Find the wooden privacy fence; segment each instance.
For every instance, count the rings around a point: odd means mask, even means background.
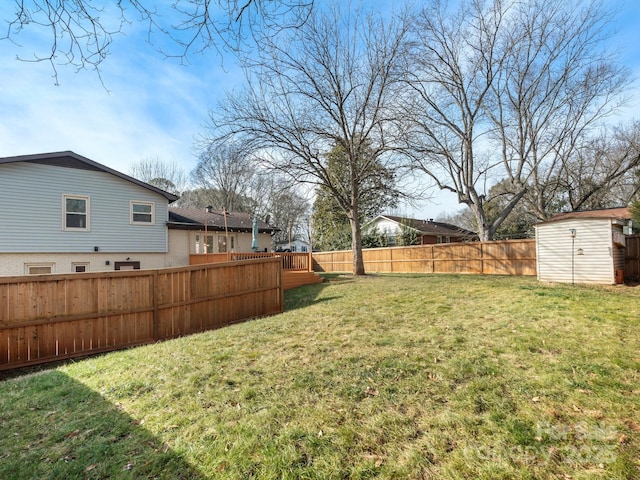
[[[202,265],[155,270],[0,278],[0,370],[125,348],[212,329],[250,318],[283,312],[282,267],[278,259],[256,260]]]
[[[363,258],[366,272],[433,273],[499,274],[506,275],[536,275],[536,248],[534,239],[501,241],[460,243],[367,249],[363,250]],[[332,272],[352,272],[352,251],[314,252],[313,257],[315,271]]]
[[[624,277],[625,281],[636,281],[640,280],[640,235],[626,236],[625,251],[625,258]]]
[[[190,254],[190,264],[195,265],[220,262],[233,261],[237,261],[260,258],[277,258],[281,259],[284,271],[312,271],[310,257],[310,253],[282,252],[232,252],[234,253],[194,254]]]

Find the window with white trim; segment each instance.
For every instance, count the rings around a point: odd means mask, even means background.
[[[89,263],[85,262],[75,262],[73,263],[72,264],[72,272],[77,273],[81,273],[88,272],[89,270]]]
[[[63,195],[63,230],[69,230],[76,231],[80,230],[84,231],[88,231],[90,226],[89,215],[89,196],[67,195]]]
[[[140,224],[153,225],[155,222],[155,206],[154,202],[130,201],[130,224]]]
[[[54,263],[35,263],[31,264],[25,264],[25,273],[28,275],[51,274],[53,271]]]

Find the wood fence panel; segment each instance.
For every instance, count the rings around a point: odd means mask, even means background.
[[[0,278],[0,370],[133,346],[214,328],[251,318],[283,312],[282,275],[282,259],[272,258],[221,264],[209,264],[170,269],[99,273]]]
[[[454,244],[443,244],[431,246],[433,253],[434,269],[434,273],[465,273],[482,274],[482,258],[481,256],[482,248],[481,243],[456,243]]]
[[[640,281],[640,235],[632,235],[626,237],[625,260],[624,275],[625,281]]]
[[[436,273],[494,274],[511,275],[536,275],[535,239],[488,242],[476,242],[367,249],[363,249],[363,257],[366,272]],[[352,268],[352,251],[339,251],[337,252],[317,252],[313,254],[314,270],[322,272],[350,272]]]
[[[536,262],[535,240],[530,240],[526,241],[510,241],[494,242],[485,244],[483,255],[484,269],[485,273],[493,274],[516,275],[536,275]]]

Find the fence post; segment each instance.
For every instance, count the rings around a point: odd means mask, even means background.
[[[158,301],[159,292],[158,291],[158,270],[153,270],[152,283],[153,307],[153,337],[154,341],[158,341],[159,320]]]

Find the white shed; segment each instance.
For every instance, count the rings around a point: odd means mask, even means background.
[[[611,284],[622,283],[624,267],[624,253],[625,237],[623,233],[623,227],[632,216],[627,208],[609,209],[557,214],[549,220],[536,225],[537,277],[539,281],[570,283]]]

